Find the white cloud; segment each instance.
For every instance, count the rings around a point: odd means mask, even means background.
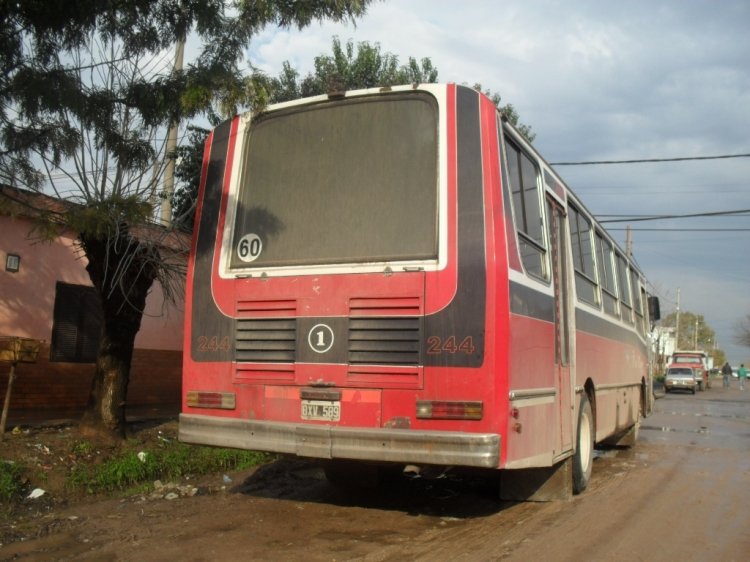
[[[746,62],[750,47],[750,4],[745,0],[628,1],[480,0],[458,2],[447,0],[391,0],[372,3],[368,14],[355,24],[315,24],[304,30],[266,30],[255,39],[248,52],[254,65],[275,76],[286,59],[303,74],[311,70],[315,55],[330,52],[331,37],[376,43],[401,59],[431,57],[443,81],[481,83],[515,105],[523,120],[537,132],[536,146],[549,161],[648,158],[750,153],[750,65]],[[705,315],[734,360],[750,358],[750,350],[730,346],[733,323],[750,311],[750,260],[746,255],[750,233],[660,233],[636,231],[634,235],[636,257],[651,280],[669,297],[681,288],[683,309]],[[699,162],[576,167],[558,169],[594,213],[681,213],[750,208],[750,158]],[[652,227],[731,226],[750,228],[749,217],[633,224]]]

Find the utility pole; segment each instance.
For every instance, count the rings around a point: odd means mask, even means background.
[[[626,253],[627,257],[631,257],[632,255],[632,243],[633,245],[632,237],[632,233],[631,226],[627,224],[626,229]]]
[[[699,323],[697,317],[695,321],[694,338],[694,345],[693,349],[697,350],[698,348],[698,331]]]
[[[174,180],[175,160],[174,155],[177,144],[177,135],[179,123],[173,123],[169,130],[167,140],[165,158],[167,158],[166,169],[165,167],[163,198],[161,205],[161,224],[167,226],[171,224],[172,205],[171,200],[174,189]],[[179,39],[176,44],[175,51],[175,59],[174,68],[175,72],[181,71],[183,67],[184,43],[184,39]]]
[[[676,327],[675,346],[675,350],[679,350],[680,320],[680,288],[678,288],[677,291],[676,319]]]

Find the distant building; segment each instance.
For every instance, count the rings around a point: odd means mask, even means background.
[[[652,338],[654,355],[657,368],[657,374],[664,374],[669,359],[673,354],[676,349],[676,331],[674,327],[656,326],[652,333]]]
[[[8,421],[45,417],[74,416],[83,411],[88,399],[99,340],[100,313],[98,299],[85,268],[87,259],[76,249],[74,234],[64,234],[49,242],[41,242],[30,236],[35,213],[61,208],[61,202],[41,194],[0,186],[0,320],[0,336],[14,336],[44,340],[36,364],[17,364]],[[180,306],[165,306],[161,287],[155,282],[148,299],[140,330],[136,338],[126,410],[142,412],[179,411],[181,397],[181,381],[183,312]],[[10,365],[0,363],[0,399],[4,398]]]

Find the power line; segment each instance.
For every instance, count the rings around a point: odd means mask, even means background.
[[[622,217],[635,218],[640,218],[644,217],[649,218],[659,217],[662,215],[646,214],[610,214],[602,213],[595,215],[599,218],[603,217],[616,218]],[[726,211],[729,213],[733,213],[737,216],[750,216],[750,212],[746,213],[743,211]]]
[[[742,209],[744,210],[723,211],[677,215],[632,216],[625,218],[610,219],[598,220],[598,222],[603,223],[636,222],[656,220],[675,219],[701,217],[707,217],[733,215],[739,215],[750,212],[750,209]]]
[[[632,228],[629,230],[644,232],[648,231],[665,232],[669,231],[672,232],[750,232],[750,228]],[[626,228],[609,228],[608,231],[626,231]]]
[[[683,157],[667,158],[641,159],[621,160],[588,161],[568,162],[562,162],[550,163],[554,166],[592,165],[621,164],[649,163],[662,162],[692,161],[740,158],[750,157],[750,153],[721,155],[711,156]]]

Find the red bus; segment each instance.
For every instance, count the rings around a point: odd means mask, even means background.
[[[382,464],[500,469],[504,498],[533,487],[537,496],[583,491],[590,477],[595,443],[632,441],[641,416],[649,413],[652,397],[647,337],[650,321],[643,275],[538,153],[509,123],[486,96],[465,86],[430,84],[335,93],[271,106],[258,115],[240,115],[213,130],[206,144],[186,296],[183,395],[179,438],[185,442],[266,451],[325,460],[331,479],[342,469],[367,471]]]

